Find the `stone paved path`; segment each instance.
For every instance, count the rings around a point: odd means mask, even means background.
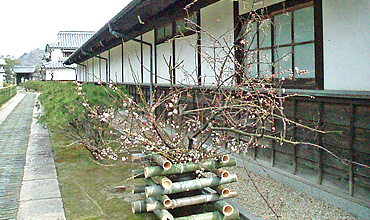
[[[34,106],[36,96],[35,94],[27,93],[19,103],[0,125],[0,219],[15,219],[17,214],[19,196],[22,183],[26,154],[32,121],[33,108]]]
[[[35,220],[66,220],[54,162],[52,149],[50,145],[48,131],[36,122],[36,117],[42,112],[35,107],[36,94],[28,93],[19,93],[0,109],[0,219]]]

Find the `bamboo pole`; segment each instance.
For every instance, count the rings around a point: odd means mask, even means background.
[[[155,162],[165,170],[169,170],[172,166],[172,162],[168,160],[168,159],[161,155],[156,154],[152,154],[151,157]]]
[[[229,177],[230,173],[222,168],[218,168],[220,169],[214,170],[211,171],[217,175],[217,176],[221,178],[225,178]]]
[[[236,208],[234,212],[231,216],[225,216],[219,212],[217,211],[205,213],[192,215],[188,216],[175,218],[175,220],[235,220],[239,219],[239,212]]]
[[[150,178],[152,179],[154,183],[159,184],[165,189],[170,189],[172,186],[172,181],[168,178],[165,176],[155,176]]]
[[[162,202],[163,206],[167,209],[173,206],[173,201],[166,195],[161,195],[163,196],[159,196],[158,199]]]
[[[188,197],[176,199],[172,199],[172,205],[168,207],[166,206],[162,203],[156,200],[152,197],[148,198],[148,202],[146,204],[145,208],[147,212],[150,212],[156,210],[163,209],[167,209],[171,208],[172,209],[186,206],[200,204],[204,203],[217,201],[234,197],[238,194],[234,191],[229,193],[228,196],[224,196],[214,193],[206,193],[202,195],[199,195]]]
[[[132,211],[134,214],[139,213],[141,213],[146,211],[146,205],[145,201],[134,201],[136,202],[132,202],[131,205]]]
[[[137,170],[132,170],[132,178],[135,179],[139,178],[143,178],[145,177],[144,174],[144,169],[135,169]]]
[[[150,186],[148,185],[142,185],[138,186],[133,186],[132,193],[135,194],[137,193],[141,193],[145,192],[145,187]]]
[[[228,196],[231,192],[230,189],[221,185],[217,186],[211,187],[213,189],[219,194],[224,196]]]
[[[163,195],[166,194],[170,194],[187,191],[201,189],[205,187],[215,186],[228,183],[235,182],[237,181],[237,176],[238,175],[234,174],[229,176],[229,178],[221,178],[217,177],[203,178],[185,181],[181,182],[177,182],[172,184],[172,188],[168,189],[164,189],[160,186],[156,185],[147,187],[145,189],[145,193],[146,197]]]
[[[222,155],[217,159],[222,163],[228,163],[230,159],[230,157],[227,153],[226,155]]]
[[[192,215],[183,217],[175,218],[175,220],[207,220],[218,220],[222,219],[222,214],[217,211],[213,211],[215,212],[211,212],[205,213]]]
[[[144,170],[145,179],[154,176],[159,176],[171,174],[180,174],[184,173],[191,172],[202,169],[202,168],[206,170],[215,170],[222,167],[233,166],[237,165],[236,164],[236,159],[235,158],[231,159],[230,159],[226,162],[217,161],[213,160],[210,160],[198,163],[190,162],[185,164],[181,163],[173,165],[169,170],[165,170],[160,166],[156,166],[146,167]]]
[[[155,210],[153,211],[156,216],[161,220],[174,220],[174,218],[167,210],[161,209],[163,210]]]
[[[226,202],[222,200],[221,200],[214,202],[215,207],[224,215],[226,216],[230,216],[234,213],[234,209],[233,206],[232,206]]]

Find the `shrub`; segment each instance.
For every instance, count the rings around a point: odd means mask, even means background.
[[[34,90],[39,92],[43,91],[42,90],[43,85],[50,83],[51,83],[53,82],[48,82],[32,80],[29,80],[29,81],[19,84],[19,86],[23,87],[27,90]]]
[[[84,145],[93,155],[97,159],[102,159],[106,156],[116,158],[115,154],[104,153],[111,143],[110,139],[114,138],[109,124],[106,120],[113,121],[118,110],[117,99],[121,91],[116,91],[106,86],[90,84],[85,84],[81,85],[70,82],[65,83],[53,82],[46,82],[41,87],[43,92],[40,96],[39,100],[44,109],[44,114],[40,117],[40,121],[48,125],[50,131],[67,135],[75,141],[77,141]]]

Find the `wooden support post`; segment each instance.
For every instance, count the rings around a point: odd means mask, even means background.
[[[297,145],[293,145],[293,174],[296,175],[297,171]],[[298,102],[297,100],[294,100],[294,111],[293,113],[294,121],[296,121],[298,120],[297,116]],[[293,139],[296,140],[297,140],[297,127],[295,126],[293,130]]]
[[[318,148],[318,184],[322,185],[323,173],[323,150]],[[324,102],[320,102],[319,105],[319,116],[318,129],[321,130],[323,129],[323,125],[324,107]],[[321,133],[319,133],[318,136],[318,144],[321,146],[323,146],[323,138]]]
[[[271,151],[271,158],[270,162],[272,167],[276,166],[275,165],[276,150],[275,149],[276,141],[274,140],[272,140]]]
[[[355,160],[354,153],[354,149],[355,131],[355,119],[356,111],[355,106],[352,102],[350,106],[351,111],[350,126],[350,141],[349,145],[350,155],[350,160],[353,161]],[[349,166],[349,192],[350,196],[353,196],[354,192],[354,167],[353,163],[350,163]]]

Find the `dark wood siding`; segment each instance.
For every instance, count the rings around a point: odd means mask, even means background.
[[[326,131],[335,131],[327,134],[319,134],[300,127],[288,130],[286,134],[296,140],[320,144],[339,157],[339,159],[334,157],[326,151],[311,146],[286,144],[282,145],[269,141],[264,141],[266,148],[253,148],[249,150],[247,155],[257,160],[268,162],[272,166],[303,178],[311,184],[319,186],[327,191],[346,198],[370,208],[370,170],[362,166],[355,164],[359,163],[370,166],[370,97],[356,97],[355,95],[341,94],[336,95],[330,94],[326,95],[322,93],[315,97],[306,96],[304,97],[300,96],[293,97],[285,101],[285,115],[303,124],[322,129]],[[138,96],[136,92],[136,85],[132,85],[126,84],[127,90],[138,101]],[[156,94],[168,93],[170,86],[156,86]],[[188,107],[199,105],[199,100],[194,99],[192,100],[186,100]],[[149,85],[142,85],[143,90],[149,101]],[[279,129],[282,125],[277,123],[275,128]],[[342,160],[353,160],[354,164]],[[196,93],[195,89],[192,93]]]

